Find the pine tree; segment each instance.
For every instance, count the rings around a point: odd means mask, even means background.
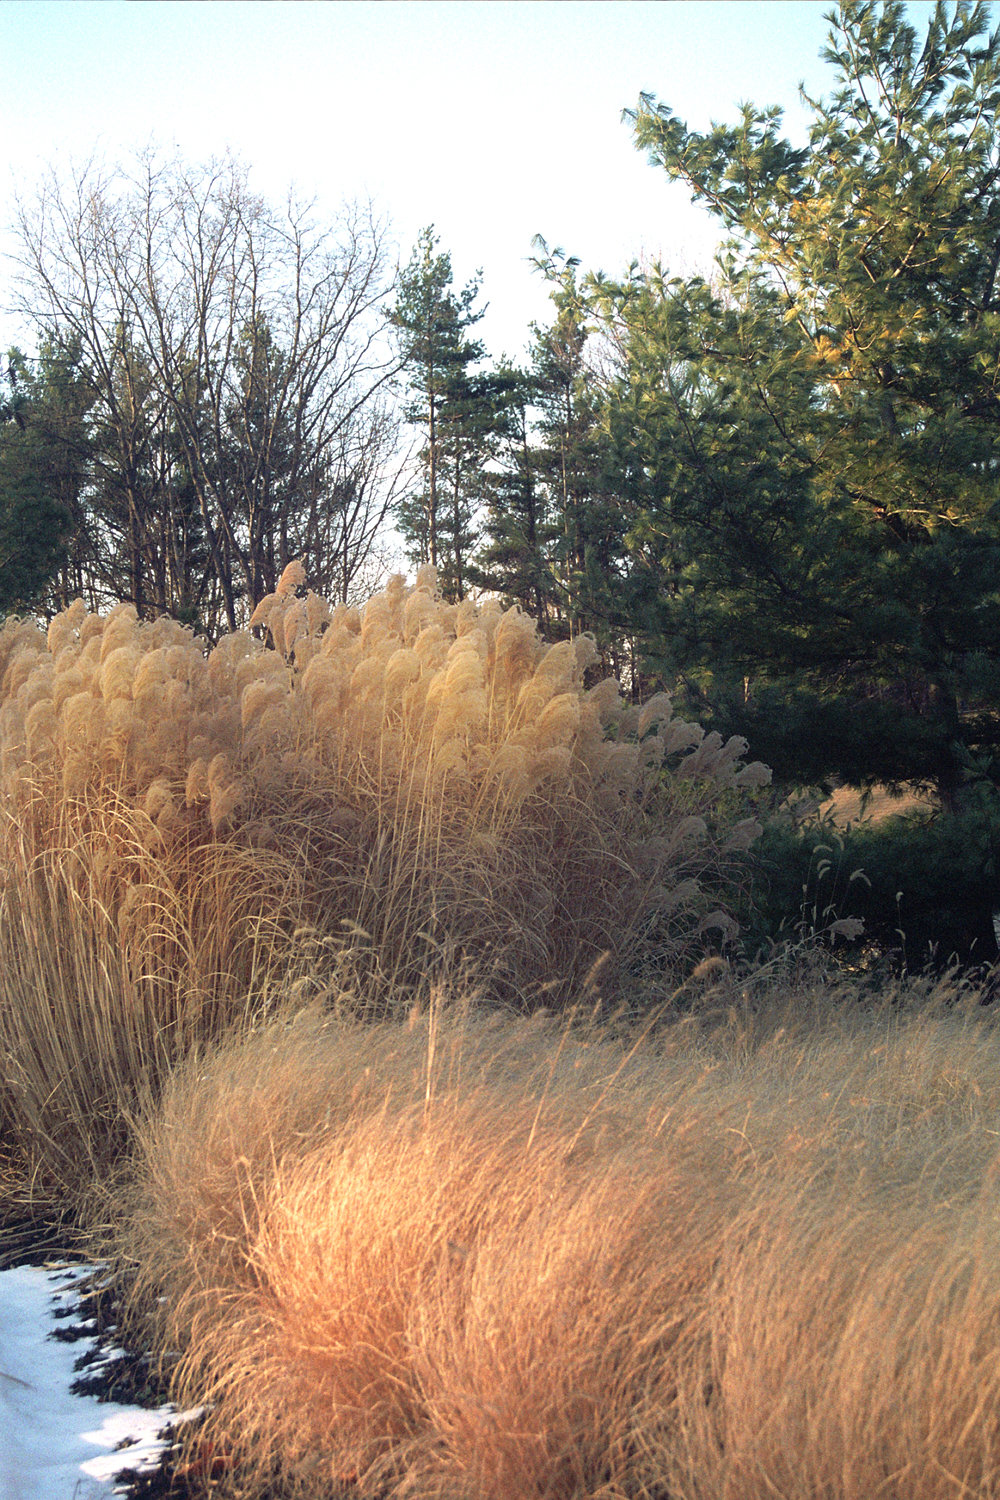
[[[605,395],[590,343],[596,327],[578,278],[578,262],[536,237],[537,267],[550,280],[554,317],[548,327],[534,327],[530,356],[537,411],[535,471],[548,496],[547,512],[550,534],[548,565],[553,587],[554,612],[565,634],[594,633],[605,662],[623,681],[634,679],[629,568],[624,541],[630,522],[630,507],[612,460],[605,419]]]
[[[0,398],[0,614],[42,607],[61,570],[65,571],[79,508],[85,440],[83,426],[87,399],[80,397],[71,361],[61,361],[51,348],[45,349],[36,374],[18,349],[9,352],[3,394]]]
[[[516,604],[538,621],[545,634],[554,635],[560,607],[553,570],[553,549],[559,530],[552,518],[551,498],[535,433],[533,409],[540,395],[539,381],[533,372],[502,361],[496,371],[495,447],[493,464],[486,474],[486,501],[482,541],[470,570],[472,581],[501,595],[507,604]]]
[[[423,230],[402,279],[391,321],[397,330],[409,398],[404,410],[406,419],[421,430],[424,439],[421,453],[422,483],[396,507],[397,524],[414,562],[430,562],[440,569],[443,589],[451,597],[463,597],[469,553],[475,541],[474,510],[482,494],[481,472],[492,427],[490,412],[493,394],[488,381],[471,368],[484,358],[485,346],[467,334],[482,318],[486,309],[476,307],[482,279],[477,275],[459,292],[455,292],[450,254],[438,251],[439,240],[431,226]]]
[[[748,727],[757,753],[804,779],[835,774],[853,782],[921,780],[953,802],[974,758],[1000,776],[1000,652],[993,624],[1000,601],[1000,298],[996,281],[1000,264],[1000,44],[982,5],[937,6],[921,48],[903,6],[847,0],[833,16],[827,59],[837,71],[831,97],[815,101],[808,149],[793,148],[780,134],[780,111],[745,105],[738,125],[691,133],[667,107],[644,95],[632,116],[638,145],[715,213],[732,237],[712,285],[654,274],[592,288],[622,354],[608,421],[637,508],[630,544],[647,569],[646,612],[660,640],[656,655],[731,727]]]

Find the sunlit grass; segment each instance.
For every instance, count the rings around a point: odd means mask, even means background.
[[[75,1203],[115,1161],[136,1108],[191,1048],[312,992],[369,1016],[403,1013],[433,982],[461,980],[492,1001],[527,1010],[589,1001],[614,1006],[635,993],[640,975],[666,993],[705,921],[723,923],[697,881],[757,833],[742,790],[767,776],[759,765],[740,769],[741,739],[725,744],[673,716],[666,694],[641,707],[623,702],[616,682],[584,683],[597,653],[589,637],[548,646],[520,611],[441,602],[430,569],[410,589],[397,577],[361,611],[294,594],[302,572],[293,564],[254,617],[267,639],[236,631],[210,649],[172,619],[140,622],[125,604],[100,617],[76,603],[42,631],[32,622],[9,621],[0,632],[0,1046],[6,1061],[0,1093],[6,1156],[22,1179],[19,1208]]]
[[[610,1497],[939,1497],[994,1494],[1000,1370],[1000,1267],[995,1252],[1000,1132],[1000,1038],[988,1017],[932,1000],[861,1011],[847,992],[832,1000],[818,987],[795,1022],[795,994],[787,993],[783,1025],[731,994],[732,1013],[708,1024],[691,1017],[629,1047],[600,1032],[457,1009],[369,1027],[312,1014],[262,1031],[180,1071],[140,1133],[134,1180],[113,1200],[120,1259],[137,1270],[133,1306],[146,1338],[182,1355],[174,1379],[178,1399],[213,1402],[212,1439],[231,1456],[241,1493],[264,1492],[277,1473],[303,1495],[329,1495],[346,1475],[357,1495]]]

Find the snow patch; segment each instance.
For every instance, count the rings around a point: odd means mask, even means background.
[[[72,1395],[70,1387],[76,1377],[75,1363],[90,1346],[85,1336],[71,1343],[53,1338],[56,1315],[73,1307],[80,1282],[94,1271],[93,1267],[52,1268],[23,1266],[0,1271],[0,1500],[100,1500],[115,1493],[114,1476],[126,1468],[141,1471],[155,1468],[171,1427],[198,1414],[178,1412],[169,1404],[152,1411],[97,1401],[96,1397]]]

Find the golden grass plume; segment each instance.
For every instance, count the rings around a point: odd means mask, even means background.
[[[446,605],[438,597],[433,569],[421,569],[412,588],[397,576],[361,610],[296,595],[303,571],[294,563],[252,616],[254,629],[226,636],[211,648],[169,618],[142,623],[128,604],[93,616],[79,602],[53,620],[45,636],[32,623],[9,621],[0,634],[0,840],[25,857],[107,840],[109,802],[129,813],[129,835],[169,864],[177,850],[226,841],[288,853],[302,872],[304,908],[294,914],[328,935],[368,933],[368,988],[420,983],[441,953],[473,965],[478,980],[508,1000],[544,991],[550,1004],[570,996],[601,953],[612,954],[605,981],[655,950],[661,958],[700,926],[729,922],[699,895],[698,873],[750,843],[760,829],[743,805],[746,790],[767,779],[765,767],[740,764],[747,747],[674,718],[666,693],[640,706],[625,704],[613,679],[584,686],[597,654],[589,636],[547,645],[528,616],[495,603]]]
[[[302,568],[292,563],[246,629],[210,645],[170,618],[141,622],[129,604],[92,615],[79,600],[42,630],[34,622],[9,620],[0,632],[0,1041],[7,1063],[0,1099],[6,1141],[34,1202],[75,1197],[123,1138],[140,1094],[153,1090],[188,1049],[302,994],[301,985],[372,1015],[407,1008],[430,984],[462,977],[487,997],[520,1007],[622,1003],[645,974],[669,994],[672,966],[707,925],[729,922],[702,893],[697,880],[759,831],[744,805],[748,789],[767,777],[760,765],[740,768],[745,747],[674,718],[667,695],[629,706],[612,679],[586,685],[597,652],[589,637],[547,645],[527,616],[494,603],[445,605],[427,568],[410,588],[396,576],[360,610],[301,594]]]

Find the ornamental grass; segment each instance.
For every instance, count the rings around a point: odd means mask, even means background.
[[[0,632],[0,1043],[6,1061],[0,1103],[5,1150],[33,1203],[64,1200],[115,1158],[138,1104],[192,1048],[312,994],[370,1017],[402,1013],[432,984],[461,982],[490,1002],[520,1009],[635,1005],[668,993],[690,951],[731,924],[707,894],[727,860],[758,834],[746,793],[769,775],[759,764],[740,766],[746,748],[673,717],[667,694],[627,705],[615,680],[591,682],[597,653],[590,637],[547,645],[528,616],[495,603],[446,605],[428,568],[409,586],[398,576],[361,609],[330,605],[304,589],[301,565],[291,563],[245,629],[210,645],[173,620],[140,621],[128,604],[94,615],[78,601],[49,624],[10,620]]]
[[[372,1500],[613,1500],[872,1500],[954,1500],[995,1495],[1000,1481],[1000,1268],[994,1248],[1000,1201],[1000,1035],[982,1007],[894,995],[876,1009],[817,981],[749,999],[727,981],[686,1019],[627,1044],[595,1029],[453,1007],[366,1026],[309,1010],[184,1066],[138,1134],[134,1178],[110,1203],[118,1262],[134,1274],[132,1316],[143,1340],[168,1354],[177,1401],[210,1406],[190,1454],[219,1453],[221,1493],[235,1496],[368,1497]]]

